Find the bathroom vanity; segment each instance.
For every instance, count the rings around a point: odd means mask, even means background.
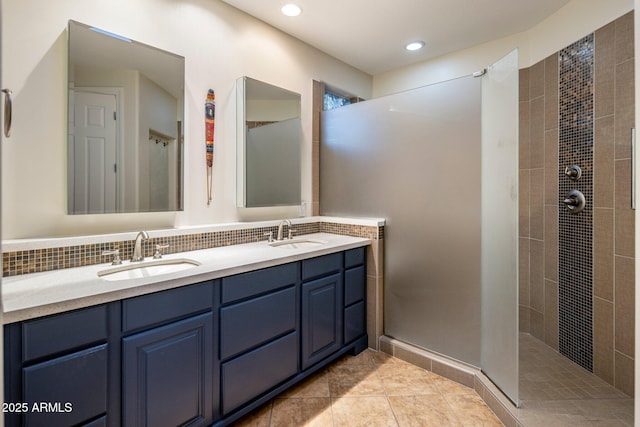
[[[367,347],[366,314],[366,239],[343,236],[323,235],[327,244],[305,249],[270,247],[265,242],[189,253],[200,265],[189,270],[148,278],[108,282],[93,275],[105,265],[72,269],[67,272],[72,288],[67,294],[76,292],[77,304],[88,306],[60,311],[60,303],[42,304],[20,311],[22,319],[5,325],[5,421],[7,426],[27,425],[66,426],[128,426],[227,425],[347,353],[358,353]],[[235,257],[224,253],[225,249],[245,254],[244,265]],[[90,290],[100,285],[107,288],[100,297]],[[47,275],[63,273],[51,272],[32,276],[45,283]]]

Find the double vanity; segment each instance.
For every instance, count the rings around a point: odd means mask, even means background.
[[[5,414],[6,425],[87,426],[127,426],[228,425],[346,353],[356,354],[367,347],[366,295],[367,291],[366,249],[372,239],[320,232],[279,240],[256,242],[150,257],[135,263],[125,260],[120,266],[106,263],[5,278],[3,284],[5,351],[5,402],[14,404]]]

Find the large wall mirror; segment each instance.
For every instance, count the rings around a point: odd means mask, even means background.
[[[301,204],[301,147],[302,141],[301,118],[301,95],[245,76],[236,81],[237,106],[237,206],[244,207],[290,206]]]
[[[184,58],[107,31],[69,20],[68,85],[68,214],[82,214],[176,211],[183,209]]]

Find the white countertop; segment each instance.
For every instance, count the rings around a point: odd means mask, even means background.
[[[317,233],[297,237],[327,241],[320,246],[292,249],[270,246],[264,241],[253,243],[164,255],[163,260],[186,258],[202,264],[189,269],[156,276],[116,281],[108,281],[97,276],[98,272],[112,267],[110,263],[3,278],[2,284],[3,320],[4,324],[118,300],[254,270],[368,245],[372,242],[368,239],[324,233]],[[122,261],[126,265],[130,261]]]

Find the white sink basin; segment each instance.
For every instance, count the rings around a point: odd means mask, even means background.
[[[188,259],[162,259],[145,262],[132,263],[103,270],[98,272],[97,275],[105,280],[112,281],[140,278],[156,276],[175,272],[195,267],[201,265],[199,262]]]
[[[295,239],[291,239],[276,241],[269,243],[270,246],[275,247],[286,249],[295,249],[311,247],[319,246],[328,243],[325,241],[316,239],[296,238]]]

